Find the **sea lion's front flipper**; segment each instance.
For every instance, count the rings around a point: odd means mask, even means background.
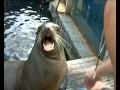
[[[66,90],[67,84],[67,75],[64,80],[59,89],[60,90]]]

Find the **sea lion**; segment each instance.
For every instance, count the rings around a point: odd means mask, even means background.
[[[15,90],[16,81],[17,77],[19,77],[21,74],[23,68],[22,68],[24,64],[25,61],[4,61],[4,90]]]
[[[61,85],[65,78],[67,74],[67,67],[66,60],[64,52],[64,45],[63,43],[64,41],[60,35],[60,30],[58,25],[51,22],[47,22],[39,26],[39,27],[36,33],[36,36],[35,43],[32,49],[27,61],[25,62],[24,63],[21,76],[17,79],[16,84],[15,90],[59,90]]]

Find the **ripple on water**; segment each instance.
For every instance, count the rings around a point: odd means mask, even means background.
[[[27,6],[27,8],[31,9],[33,7]]]
[[[38,12],[36,11],[38,10],[32,10],[33,7],[31,6],[26,6],[26,8],[22,8],[18,10],[14,11],[5,12],[4,23],[5,32],[4,33],[5,37],[4,38],[4,59],[7,60],[27,60],[28,56],[29,55],[32,48],[34,44],[35,37],[35,33],[39,25],[43,24],[42,23],[40,20],[40,16]]]
[[[20,9],[21,12],[26,10],[24,9],[26,8],[24,8]]]

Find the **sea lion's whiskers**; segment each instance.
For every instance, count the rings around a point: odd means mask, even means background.
[[[39,33],[37,37],[37,44],[39,44],[41,40],[41,33]]]
[[[60,52],[60,42],[61,42],[59,38],[57,37],[55,37],[56,42],[58,46]]]
[[[60,46],[62,44],[65,48],[65,46],[64,43],[62,41],[59,37],[56,37],[57,44]],[[59,43],[58,44],[58,42],[59,42]],[[60,43],[61,43],[61,44],[60,44]]]
[[[39,33],[38,38],[39,41],[41,41],[41,33]]]
[[[56,36],[55,39],[58,45],[60,51],[60,45],[62,45],[67,51],[67,49],[63,42],[60,38]]]
[[[40,43],[39,36],[37,39],[37,44],[39,44]]]
[[[68,52],[70,56],[70,53],[66,46],[64,45],[63,40],[62,41],[59,37],[58,41],[59,39],[59,43],[60,41],[61,43],[67,52],[67,54]]]
[[[65,43],[71,48],[72,48],[70,44],[61,37],[60,35],[56,34],[56,35],[59,39]]]
[[[67,43],[70,47],[71,47],[62,37],[56,34],[56,39],[59,43],[57,44],[61,43],[68,53],[70,54],[69,51],[63,42]]]

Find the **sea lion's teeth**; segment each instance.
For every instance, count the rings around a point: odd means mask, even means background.
[[[52,43],[52,47],[54,50],[54,43]]]
[[[43,43],[43,49],[46,51],[50,51],[54,49],[54,43],[50,42],[47,42]]]

